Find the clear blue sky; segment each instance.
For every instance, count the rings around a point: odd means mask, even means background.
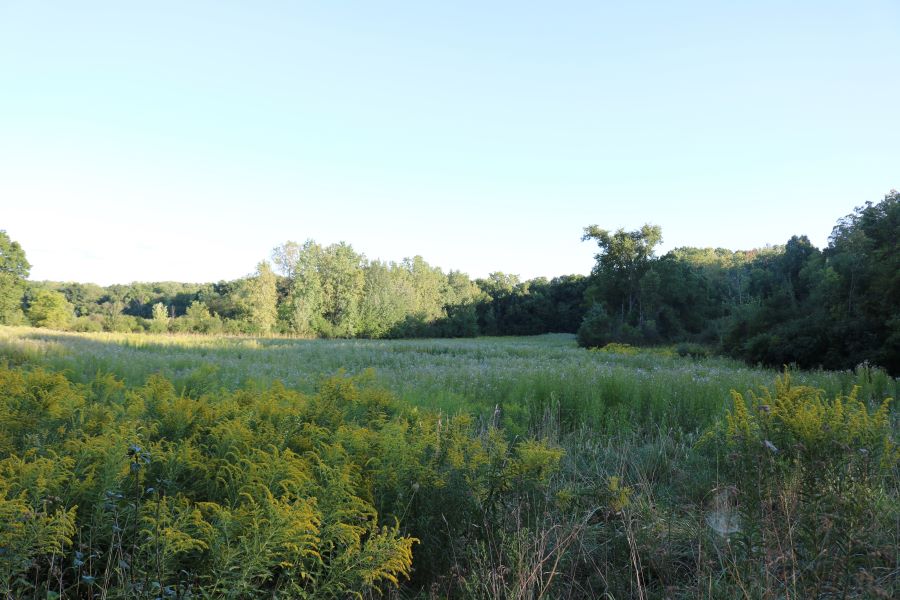
[[[578,240],[585,225],[633,229],[648,221],[662,226],[666,250],[681,245],[745,248],[784,242],[793,234],[805,234],[822,247],[836,220],[867,200],[879,201],[900,179],[900,2],[889,0],[766,2],[232,2],[65,2],[0,0],[0,227],[23,245],[33,266],[32,278],[108,283],[141,280],[210,281],[244,275],[284,240],[348,241],[371,258],[396,259],[419,254],[431,263],[481,276],[497,269],[527,277],[589,271],[595,248]]]

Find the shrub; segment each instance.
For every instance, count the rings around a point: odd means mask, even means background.
[[[629,356],[633,356],[639,354],[639,349],[629,344],[621,343],[610,343],[605,345],[601,348],[597,348],[592,351],[596,351],[611,354],[619,354]]]
[[[181,597],[288,597],[342,598],[398,586],[412,575],[414,562],[427,575],[448,564],[448,547],[462,550],[482,534],[468,524],[493,520],[513,506],[529,506],[528,498],[542,496],[564,453],[544,440],[511,440],[495,426],[483,427],[465,414],[456,417],[408,408],[375,384],[371,371],[353,378],[341,373],[323,380],[316,395],[305,395],[276,385],[222,392],[215,367],[201,368],[184,380],[181,391],[162,375],[151,375],[143,386],[130,388],[110,375],[99,374],[88,384],[74,384],[60,373],[0,366],[0,590],[8,597],[77,597],[94,594],[115,597],[143,597],[154,590],[180,590]]]
[[[31,302],[27,311],[28,317],[34,326],[55,329],[68,329],[74,317],[74,309],[62,293],[49,290],[38,290]]]
[[[751,575],[761,564],[769,584],[800,597],[819,597],[829,590],[840,589],[862,595],[877,593],[878,574],[891,572],[894,541],[890,533],[900,515],[896,492],[899,451],[893,435],[888,399],[871,408],[858,398],[859,389],[855,387],[849,394],[828,399],[820,389],[793,384],[787,372],[774,383],[774,390],[766,388],[747,397],[732,391],[734,406],[720,425],[705,436],[704,442],[716,441],[716,446],[729,457],[722,463],[731,485],[736,491],[742,526],[735,536],[739,543],[733,550],[746,578],[762,583]]]
[[[95,333],[103,331],[103,320],[101,316],[97,315],[93,315],[89,316],[79,316],[74,319],[71,329],[77,332],[88,332]]]
[[[681,357],[702,358],[708,358],[711,354],[709,348],[700,344],[686,342],[678,344],[675,349],[676,353]]]
[[[577,341],[579,346],[586,347],[601,347],[613,341],[613,322],[603,305],[599,303],[595,303],[586,314],[577,332]]]

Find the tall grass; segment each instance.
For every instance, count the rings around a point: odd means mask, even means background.
[[[198,568],[210,582],[231,541],[224,517],[203,512],[206,545],[220,539],[219,550],[186,547],[168,567],[158,534],[107,523],[93,534],[121,554],[105,569],[78,561],[99,561],[70,532],[91,532],[93,526],[49,507],[70,510],[60,469],[110,469],[109,481],[84,480],[81,506],[95,505],[104,520],[135,512],[128,497],[105,499],[97,493],[119,493],[142,473],[162,468],[173,489],[149,493],[143,509],[147,523],[160,522],[156,510],[190,529],[189,506],[215,500],[234,519],[256,519],[230,481],[258,473],[265,486],[252,488],[257,507],[283,510],[284,468],[310,469],[309,459],[347,469],[344,491],[368,503],[364,510],[390,524],[396,540],[415,540],[411,571],[404,562],[387,575],[410,574],[410,583],[380,586],[395,596],[411,598],[721,598],[774,599],[895,597],[900,591],[900,483],[897,408],[898,381],[865,365],[846,372],[773,371],[715,357],[681,357],[672,349],[587,351],[576,348],[573,336],[396,341],[267,339],[131,334],[72,334],[0,327],[0,362],[27,374],[40,367],[64,373],[76,392],[54,396],[18,383],[0,396],[0,467],[0,502],[19,515],[39,515],[41,528],[57,536],[16,569],[31,576],[53,574],[59,582],[15,583],[41,597],[53,590],[81,590],[96,582],[73,580],[71,573],[90,573],[129,597],[145,597],[144,589],[122,587],[133,567],[116,572],[116,560],[129,560],[124,535],[152,561],[141,565],[145,580],[176,587]],[[287,579],[265,579],[282,568],[274,564],[240,581],[257,591],[245,597],[286,597]],[[59,444],[61,408],[83,396],[77,425],[86,432]],[[143,468],[141,449],[129,450],[128,437],[147,437],[154,461]],[[312,493],[322,496],[333,486],[324,481],[291,498],[299,511]],[[102,449],[73,463],[66,453],[88,441]],[[52,492],[24,497],[17,490],[34,488],[36,480]],[[212,466],[228,474],[228,481],[197,475]],[[167,380],[175,386],[160,397],[154,388]],[[45,386],[56,376],[26,375]],[[344,383],[351,381],[370,391],[359,395]],[[300,575],[290,595],[309,586]],[[36,410],[17,404],[19,394]],[[313,515],[327,520],[332,509]]]
[[[306,340],[108,333],[74,334],[27,328],[0,327],[0,352],[14,362],[31,360],[88,380],[99,372],[113,374],[136,386],[153,373],[161,373],[181,387],[228,390],[267,385],[275,381],[302,392],[313,392],[319,381],[343,368],[352,375],[373,368],[381,384],[411,405],[453,413],[463,411],[490,418],[498,411],[506,425],[520,432],[536,425],[550,410],[568,430],[586,424],[607,432],[661,428],[700,432],[729,407],[731,389],[745,393],[770,383],[777,371],[750,367],[726,358],[682,358],[671,352],[627,354],[590,352],[577,348],[573,336],[560,334],[531,337],[423,340]],[[847,394],[855,386],[861,386],[861,397],[875,402],[898,393],[898,382],[881,372],[862,367],[853,372],[797,372],[795,381],[825,390],[829,394]]]

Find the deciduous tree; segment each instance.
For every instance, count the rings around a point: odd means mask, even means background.
[[[277,300],[276,277],[267,261],[262,261],[257,266],[255,274],[244,281],[239,294],[239,303],[244,319],[252,333],[267,335],[273,331],[277,321]]]
[[[650,267],[655,247],[663,240],[660,226],[645,224],[641,229],[628,232],[621,228],[613,233],[594,225],[585,228],[582,241],[595,240],[600,251],[595,255],[596,262],[592,274],[594,281],[589,292],[595,295],[594,301],[605,301],[610,312],[619,312],[619,319],[624,322],[636,317],[640,322],[640,281]]]
[[[30,271],[30,265],[27,260],[24,251],[18,242],[11,240],[5,230],[0,230],[0,324],[10,324],[21,320],[22,316],[21,304],[25,289],[25,283]]]

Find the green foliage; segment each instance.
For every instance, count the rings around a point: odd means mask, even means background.
[[[704,358],[711,356],[711,352],[709,348],[699,344],[686,342],[682,342],[676,346],[675,350],[679,356],[685,357]]]
[[[824,398],[822,391],[808,386],[792,385],[790,374],[786,371],[783,376],[775,380],[774,391],[764,387],[761,394],[751,392],[749,406],[741,393],[733,392],[734,409],[726,417],[727,428],[726,433],[729,443],[747,446],[766,447],[788,463],[799,462],[811,477],[827,476],[836,469],[844,468],[860,454],[890,472],[896,465],[898,448],[891,439],[891,430],[889,406],[892,400],[887,397],[874,412],[858,399],[859,387],[854,387],[848,396],[838,396],[831,400]],[[781,446],[781,451],[771,450],[770,445]]]
[[[614,337],[614,322],[607,312],[602,303],[596,303],[587,312],[578,330],[577,335],[578,344],[583,347],[597,347],[604,346],[612,341]]]
[[[322,248],[312,240],[307,240],[302,246],[292,242],[288,242],[273,250],[273,259],[288,281],[287,296],[279,307],[279,317],[289,332],[305,336],[315,336],[321,324],[321,311],[323,303],[319,266]]]
[[[244,280],[238,295],[237,305],[242,314],[242,318],[246,324],[248,332],[259,335],[268,335],[275,329],[277,315],[277,301],[276,278],[269,265],[266,261],[262,261],[257,266],[256,274]]]
[[[25,290],[25,283],[30,270],[30,266],[19,243],[11,240],[5,230],[0,230],[0,324],[17,324],[22,321],[21,303]]]
[[[651,266],[655,248],[662,240],[662,232],[660,227],[646,224],[639,230],[628,232],[620,229],[613,233],[593,225],[585,228],[582,240],[595,240],[599,249],[592,275],[596,279],[587,293],[596,302],[604,302],[612,313],[618,314],[622,322],[632,320],[636,314],[639,321],[643,320],[642,292],[647,286],[646,282],[642,283]]]
[[[169,282],[139,283],[101,287],[90,284],[43,282],[31,288],[63,293],[74,307],[77,320],[72,329],[85,332],[103,331],[163,333],[167,331],[214,334],[219,333],[254,335],[288,334],[293,336],[340,338],[473,337],[483,332],[493,335],[519,335],[576,331],[584,313],[583,298],[588,279],[576,275],[522,282],[517,276],[498,273],[476,283],[460,271],[443,272],[418,256],[397,262],[369,261],[346,243],[324,247],[309,239],[301,245],[290,241],[274,249],[271,257],[281,275],[275,275],[267,264],[260,264],[255,275],[234,281],[209,284],[188,284]],[[194,303],[202,303],[213,317],[201,316]]]
[[[475,304],[481,292],[464,274],[452,271],[447,274],[429,265],[419,256],[405,259],[399,263],[367,260],[349,245],[342,243],[323,247],[308,239],[303,245],[289,241],[273,250],[273,259],[285,277],[284,292],[278,307],[278,318],[285,332],[307,337],[420,337],[434,335],[453,337],[477,335],[478,323]]]
[[[96,315],[90,316],[79,316],[74,319],[71,326],[71,330],[77,332],[82,332],[86,333],[91,332],[95,333],[103,331],[103,320]]]
[[[805,237],[794,237],[777,253],[757,256],[747,267],[746,294],[754,301],[734,310],[724,331],[722,345],[727,352],[752,362],[774,365],[793,363],[807,367],[847,368],[866,362],[879,365],[894,373],[900,372],[900,346],[896,342],[899,285],[897,276],[900,232],[900,194],[893,190],[879,204],[868,203],[839,221],[832,234],[828,248],[821,252],[813,247]]]
[[[184,315],[175,319],[171,326],[175,331],[187,333],[195,333],[214,334],[222,331],[222,321],[216,316],[211,314],[207,306],[202,301],[193,301]]]
[[[62,293],[40,289],[30,303],[27,313],[29,320],[37,327],[44,327],[54,329],[66,329],[70,327],[74,318],[74,309]]]
[[[544,277],[520,283],[517,276],[494,272],[487,279],[480,279],[475,282],[481,290],[477,303],[480,330],[487,335],[530,335],[554,332],[575,332],[584,315],[583,299],[588,278],[577,275],[558,277],[548,281]]]
[[[276,276],[267,263],[260,263],[254,276],[239,280],[212,284],[138,283],[101,287],[88,284],[43,282],[31,284],[24,299],[27,305],[42,291],[63,293],[73,306],[78,320],[69,326],[79,331],[129,332],[186,332],[338,338],[465,337],[577,332],[580,345],[595,348],[613,342],[635,345],[679,344],[681,352],[702,358],[709,351],[723,352],[752,364],[850,369],[863,364],[877,365],[894,374],[900,372],[900,278],[900,247],[900,195],[893,190],[879,203],[867,203],[837,223],[827,248],[820,251],[804,236],[793,236],[784,245],[737,252],[721,248],[677,248],[658,258],[653,254],[661,239],[660,227],[647,225],[634,231],[585,228],[583,239],[597,242],[596,264],[589,278],[578,275],[523,281],[516,275],[496,272],[474,282],[461,272],[445,273],[416,256],[397,262],[369,261],[345,242],[322,247],[311,239],[301,244],[290,241],[274,249],[271,257],[282,276]],[[0,248],[14,270],[0,276],[0,293],[24,282],[28,267],[21,249],[4,236]],[[0,322],[22,324],[22,288],[0,295]]]
[[[169,325],[169,320],[168,311],[162,302],[159,302],[153,305],[152,314],[152,320],[150,324],[149,330],[154,333],[162,333],[168,331]]]
[[[828,290],[835,294],[830,304],[831,314],[842,319],[837,325],[842,338],[843,351],[853,361],[860,362],[867,359],[896,373],[900,371],[900,337],[897,333],[897,316],[900,312],[900,192],[893,190],[877,205],[869,202],[841,220],[833,230],[826,256],[836,275],[835,286]]]
[[[896,486],[900,451],[895,441],[889,397],[873,408],[859,399],[859,387],[854,387],[849,394],[827,398],[820,389],[792,384],[789,372],[775,380],[774,389],[763,388],[761,394],[732,393],[734,406],[719,427],[708,433],[704,441],[730,457],[723,465],[736,496],[736,508],[741,517],[731,529],[739,542],[733,560],[739,561],[739,576],[753,580],[752,571],[760,566],[770,571],[773,585],[799,597],[819,597],[827,590],[841,589],[859,597],[873,591],[868,585],[878,573],[891,568],[892,531],[900,515]],[[774,556],[780,564],[771,564]]]
[[[610,343],[598,348],[594,349],[595,351],[613,354],[617,354],[629,356],[635,356],[641,351],[637,348],[628,344],[616,343]]]
[[[110,376],[99,375],[87,384],[74,384],[61,374],[40,370],[0,368],[0,510],[5,524],[0,531],[0,586],[13,598],[55,589],[64,596],[78,594],[87,584],[112,595],[127,595],[148,589],[191,589],[191,594],[240,598],[259,596],[333,598],[361,596],[369,590],[399,586],[413,574],[413,566],[446,564],[446,544],[455,544],[469,522],[498,512],[522,494],[541,493],[557,470],[564,451],[544,441],[527,438],[511,444],[497,427],[482,429],[469,417],[411,410],[374,384],[373,373],[354,378],[341,374],[321,381],[317,395],[303,395],[280,386],[227,393],[213,387],[187,384],[181,394],[163,375],[150,376],[144,385],[132,389]],[[447,529],[446,516],[453,516],[455,525]]]
[[[803,427],[788,417],[750,444],[728,439],[725,406],[730,389],[742,390],[746,412],[764,430],[750,390],[771,382],[773,373],[717,357],[679,357],[675,350],[616,345],[599,352],[583,352],[570,336],[463,340],[301,340],[138,334],[75,334],[25,328],[0,328],[0,393],[0,470],[7,501],[22,502],[42,518],[75,508],[72,544],[41,554],[18,544],[11,597],[140,596],[167,590],[182,597],[321,597],[374,596],[377,589],[402,597],[639,597],[710,598],[739,597],[896,596],[897,470],[884,472],[877,437],[831,435],[831,426]],[[864,367],[853,372],[791,371],[791,388],[827,389],[809,402],[834,420],[833,399],[840,397],[846,431],[878,430],[886,417],[890,443],[896,440],[896,414],[878,415],[885,398],[897,395],[898,382],[879,369]],[[722,423],[698,446],[698,434],[718,419]],[[807,485],[799,465],[813,461]],[[794,564],[805,572],[787,587]],[[866,421],[848,395],[867,407]],[[349,372],[321,378],[344,364]],[[760,402],[776,405],[759,391]],[[783,414],[807,414],[804,407]]]
[[[359,324],[359,304],[365,283],[365,277],[363,269],[364,257],[357,253],[348,243],[328,245],[320,255],[319,269],[322,302],[321,306],[322,334],[328,337],[352,337],[356,334]]]
[[[814,247],[806,236],[792,236],[785,245],[738,252],[723,249],[677,248],[657,260],[651,253],[659,238],[659,229],[646,226],[640,231],[614,233],[594,227],[586,228],[584,239],[596,240],[600,249],[585,297],[590,306],[578,334],[581,345],[592,347],[613,341],[634,344],[682,343],[701,344],[753,363],[779,367],[789,363],[803,367],[850,368],[863,363],[876,364],[895,374],[900,372],[900,277],[900,194],[892,190],[880,203],[868,203],[839,221],[824,252]]]

